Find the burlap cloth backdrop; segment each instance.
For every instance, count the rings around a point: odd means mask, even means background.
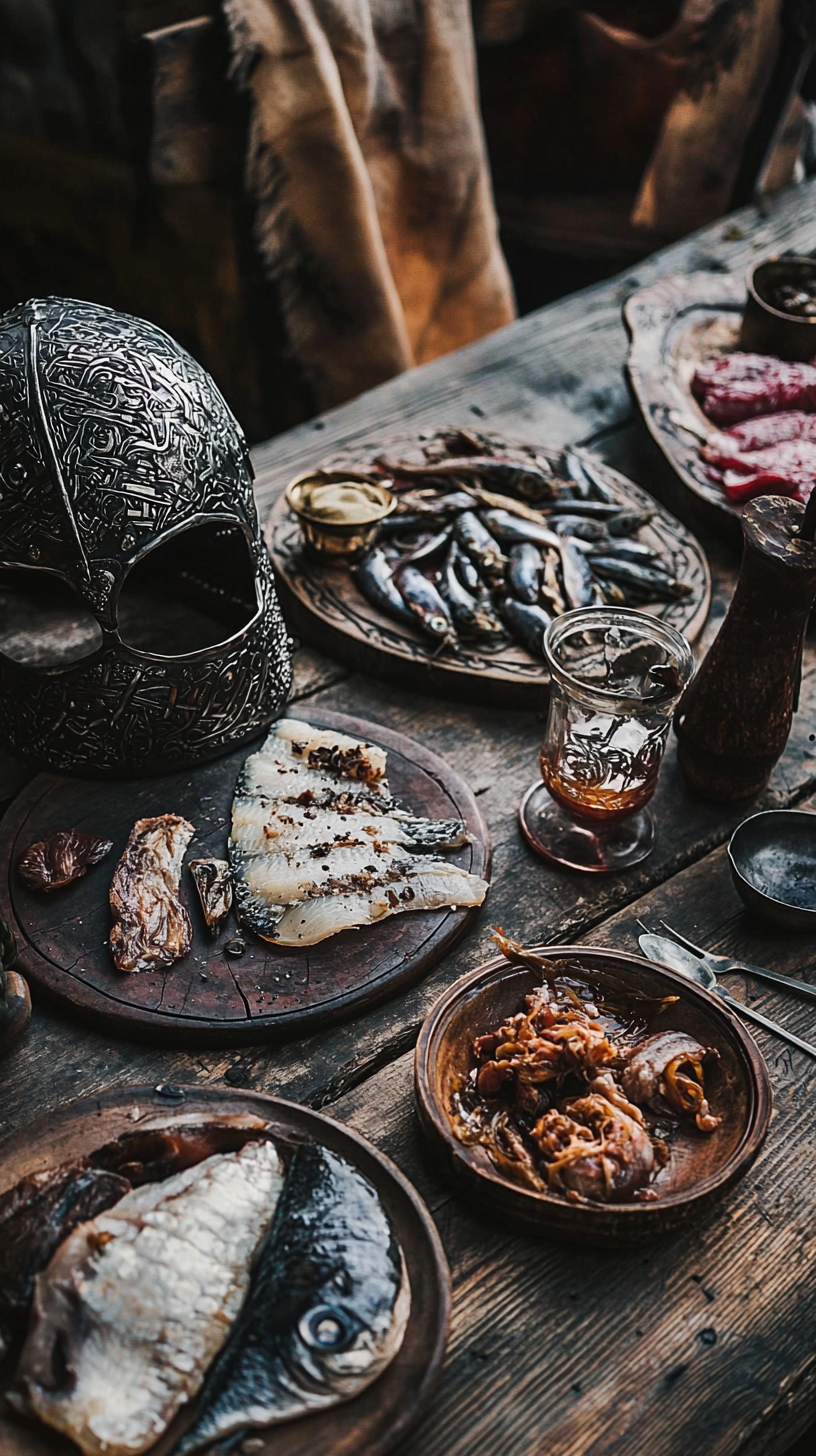
[[[515,316],[512,288],[499,244],[477,96],[474,49],[468,0],[224,0],[236,80],[249,93],[251,113],[246,178],[255,209],[255,239],[267,275],[279,289],[291,350],[313,385],[320,408],[339,403],[415,364],[426,362],[509,322]]]

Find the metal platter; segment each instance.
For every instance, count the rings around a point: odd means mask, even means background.
[[[312,644],[356,669],[429,693],[517,709],[539,710],[547,701],[548,675],[544,664],[508,638],[491,647],[463,642],[440,653],[419,632],[382,614],[361,595],[348,569],[323,565],[305,556],[298,522],[281,495],[270,514],[265,530],[284,611],[290,629]],[[643,608],[671,624],[692,641],[702,629],[709,611],[711,586],[706,556],[693,535],[646,492],[591,453],[577,449],[574,454],[590,463],[624,507],[654,510],[654,518],[640,533],[640,540],[655,547],[671,560],[675,576],[691,584],[691,594],[679,600]],[[436,431],[362,442],[320,461],[316,468],[366,470],[383,452],[416,448],[434,437]],[[517,455],[525,450],[559,459],[560,451],[503,439],[501,443]]]
[[[741,511],[727,500],[719,486],[708,478],[699,455],[700,444],[714,430],[691,393],[691,380],[699,364],[736,349],[746,295],[745,279],[736,275],[704,272],[670,276],[633,294],[625,305],[624,316],[631,340],[627,362],[628,376],[648,429],[685,485],[718,513],[722,524],[732,531]]]

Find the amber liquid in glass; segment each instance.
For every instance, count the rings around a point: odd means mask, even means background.
[[[656,756],[643,766],[643,772],[628,781],[620,773],[617,766],[605,765],[603,759],[590,765],[583,759],[580,748],[571,756],[568,743],[557,757],[551,760],[545,747],[539,757],[542,778],[551,796],[575,818],[611,824],[641,809],[652,797],[657,786],[660,768],[660,756]]]

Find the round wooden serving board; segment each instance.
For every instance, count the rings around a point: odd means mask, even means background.
[[[701,444],[716,428],[706,418],[691,392],[691,380],[698,365],[737,348],[747,285],[742,277],[701,271],[690,275],[672,275],[631,295],[623,310],[631,341],[627,363],[629,377],[647,427],[682,481],[692,492],[716,510],[721,525],[732,535],[737,534],[741,508],[731,504],[718,484],[707,477],[699,453]]]
[[[175,1090],[184,1095],[171,1102],[149,1087],[104,1092],[56,1110],[0,1145],[0,1194],[15,1185],[24,1176],[82,1156],[163,1113],[216,1122],[218,1114],[250,1113],[263,1118],[285,1138],[307,1139],[324,1145],[354,1164],[376,1189],[388,1213],[405,1258],[411,1289],[411,1312],[403,1343],[393,1362],[368,1389],[349,1403],[251,1435],[262,1442],[256,1456],[385,1456],[423,1413],[442,1366],[450,1312],[450,1276],[434,1222],[414,1189],[395,1166],[373,1146],[341,1124],[325,1116],[280,1099],[236,1091],[190,1087]],[[3,1456],[71,1456],[78,1448],[47,1427],[14,1421],[0,1401],[0,1450]]]
[[[190,873],[182,871],[182,894],[194,926],[192,953],[167,969],[126,975],[115,970],[109,949],[110,915],[107,888],[135,820],[164,813],[179,813],[197,828],[185,858],[225,857],[234,788],[239,770],[257,744],[194,770],[150,780],[95,782],[40,774],[16,799],[0,825],[0,915],[10,923],[19,941],[19,965],[33,987],[121,1035],[140,1034],[185,1045],[235,1045],[256,1042],[332,1021],[388,997],[429,970],[452,948],[476,913],[475,909],[408,912],[353,931],[344,931],[309,949],[283,950],[242,931],[246,951],[238,959],[227,956],[223,946],[239,934],[233,911],[215,941],[209,938]],[[387,775],[393,793],[419,814],[434,818],[462,818],[474,837],[473,843],[451,853],[450,861],[475,874],[489,877],[491,839],[471,789],[442,759],[405,736],[356,718],[304,706],[302,716],[315,726],[337,730],[387,749]],[[42,895],[28,890],[15,873],[19,856],[28,845],[64,828],[75,828],[114,840],[109,858],[65,889]],[[295,704],[289,716],[301,716]]]
[[[387,617],[363,597],[348,569],[327,566],[306,556],[298,523],[282,495],[273,507],[266,526],[266,536],[275,569],[281,603],[290,629],[351,667],[426,692],[513,709],[539,710],[547,703],[548,675],[545,664],[509,638],[493,648],[463,641],[441,653],[417,629]],[[679,600],[644,608],[677,628],[691,641],[701,632],[710,606],[711,582],[705,554],[694,536],[643,490],[587,451],[575,450],[576,455],[589,461],[624,505],[656,512],[638,538],[671,559],[675,575],[693,586],[691,594]],[[319,463],[325,468],[366,468],[378,455],[416,446],[427,436],[411,436],[389,441],[361,442]],[[541,452],[556,459],[562,452],[541,447]],[[532,447],[506,442],[516,453]]]
[[[707,1091],[713,1112],[723,1120],[719,1129],[703,1135],[685,1121],[669,1137],[670,1159],[651,1185],[659,1195],[654,1201],[629,1201],[615,1204],[572,1202],[557,1192],[538,1192],[502,1174],[484,1147],[462,1144],[451,1128],[452,1096],[471,1070],[473,1038],[494,1029],[504,1018],[524,1008],[524,998],[542,981],[539,972],[498,958],[453,984],[434,1005],[423,1024],[415,1053],[415,1091],[420,1122],[440,1162],[469,1198],[499,1219],[534,1234],[600,1245],[629,1245],[698,1221],[750,1168],[764,1142],[772,1114],[772,1090],[767,1066],[751,1036],[719,999],[677,973],[629,953],[578,945],[533,948],[553,959],[576,959],[586,969],[586,981],[606,989],[613,1005],[615,988],[638,992],[658,1006],[664,997],[678,998],[658,1014],[646,1018],[648,1035],[666,1030],[682,1030],[720,1054],[715,1073],[707,1072]]]

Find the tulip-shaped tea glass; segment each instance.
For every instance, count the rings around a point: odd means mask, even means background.
[[[550,709],[540,759],[542,782],[533,785],[520,804],[520,824],[525,837],[534,850],[566,867],[597,872],[622,870],[639,862],[651,852],[656,838],[656,821],[647,805],[655,790],[672,714],[693,669],[692,651],[680,632],[643,612],[620,608],[587,608],[563,614],[548,627],[543,644],[551,676]]]

